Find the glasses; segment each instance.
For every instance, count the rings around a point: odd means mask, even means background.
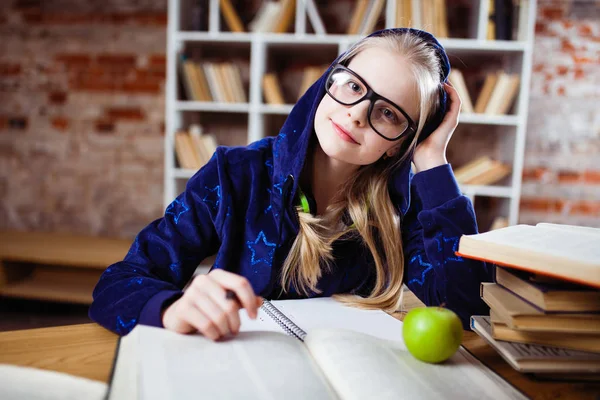
[[[385,139],[390,141],[394,141],[399,139],[408,132],[416,132],[416,126],[407,113],[394,103],[376,93],[368,86],[364,80],[353,71],[342,65],[336,65],[330,73],[327,79],[326,88],[327,93],[337,102],[344,105],[351,106],[366,100],[370,101],[368,112],[368,121],[372,129],[379,135]]]

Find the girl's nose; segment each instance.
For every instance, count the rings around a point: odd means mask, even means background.
[[[367,115],[369,106],[369,102],[370,101],[366,100],[347,108],[347,115],[352,121],[354,123],[361,127],[366,125],[367,121]]]

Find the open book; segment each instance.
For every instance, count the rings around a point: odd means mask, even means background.
[[[154,327],[138,326],[120,341],[108,399],[281,399],[416,399],[460,398],[465,399],[522,399],[526,397],[487,368],[462,348],[445,363],[434,365],[418,361],[407,352],[402,340],[402,322],[381,311],[360,310],[344,306],[329,298],[264,302],[257,320],[249,320],[242,310],[242,330],[236,337],[214,342],[200,335],[183,335]]]
[[[499,265],[525,270],[536,273],[600,288],[600,229],[587,227],[563,226],[556,224],[540,223],[535,226],[525,225],[515,225],[475,235],[463,235],[460,239],[456,254],[460,256],[492,262]]]

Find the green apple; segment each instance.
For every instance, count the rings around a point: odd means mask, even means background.
[[[403,320],[403,337],[407,348],[414,357],[422,361],[430,363],[437,363],[442,362],[451,357],[459,347],[461,343],[463,334],[463,330],[461,322],[457,315],[452,311],[448,309],[440,307],[421,307],[410,310]]]

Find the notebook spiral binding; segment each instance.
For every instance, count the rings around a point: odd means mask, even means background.
[[[286,316],[270,302],[264,299],[262,307],[267,314],[285,331],[288,335],[293,336],[302,341],[303,341],[307,334],[305,331],[304,331]]]

